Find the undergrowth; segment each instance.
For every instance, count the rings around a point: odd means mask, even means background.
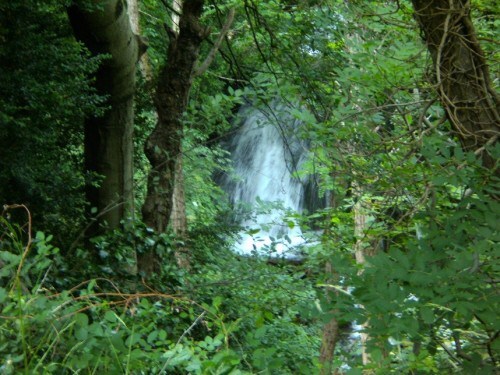
[[[287,268],[277,269],[257,259],[239,259],[227,249],[205,248],[211,241],[193,241],[193,249],[201,265],[190,275],[174,272],[174,267],[165,264],[164,274],[147,283],[113,270],[113,256],[108,257],[106,265],[94,266],[90,264],[82,270],[73,266],[86,260],[81,251],[68,256],[51,244],[52,236],[37,231],[31,238],[31,219],[26,207],[12,207],[26,210],[29,216],[25,226],[14,225],[5,212],[0,218],[0,374],[203,374],[310,374],[316,366],[314,358],[319,347],[317,326],[314,322],[301,319],[300,313],[314,296],[314,292],[299,270]],[[95,245],[115,252],[121,260],[120,246],[127,247],[127,241],[138,232],[116,234],[95,241]],[[140,232],[143,239],[134,238],[135,245],[145,246],[152,240]],[[99,272],[104,276],[88,278],[89,271]],[[203,262],[203,253],[208,261],[217,256],[218,262]],[[165,239],[164,246],[169,249],[169,241]]]

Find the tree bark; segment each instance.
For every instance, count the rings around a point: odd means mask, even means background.
[[[158,233],[162,233],[166,230],[172,210],[172,198],[175,181],[175,174],[178,156],[180,154],[183,131],[181,119],[187,105],[189,93],[192,83],[192,77],[193,69],[197,60],[201,43],[207,36],[208,30],[200,25],[199,21],[203,6],[203,0],[192,0],[184,2],[179,22],[179,33],[169,30],[170,41],[167,54],[167,62],[160,72],[155,98],[155,104],[158,115],[157,125],[147,140],[145,147],[145,153],[151,164],[152,169],[148,177],[148,183],[146,199],[142,209],[143,219],[146,224]],[[139,256],[139,269],[146,274],[158,271],[160,258],[155,253],[146,253]]]
[[[484,148],[497,142],[500,128],[500,119],[498,107],[498,97],[491,83],[488,66],[476,35],[470,16],[470,1],[462,0],[412,0],[415,14],[434,64],[436,84],[441,103],[445,109],[448,117],[465,150],[473,151],[482,158],[483,166],[492,170],[498,176],[500,170],[495,159]]]
[[[141,35],[140,18],[139,13],[139,9],[138,0],[127,0],[128,8],[128,12],[132,29],[133,32],[137,35]],[[139,68],[143,78],[148,82],[152,81],[153,76],[151,66],[148,57],[147,53],[141,55],[139,59]]]
[[[176,237],[175,252],[176,261],[179,267],[186,269],[190,269],[190,261],[187,247],[186,246],[188,232],[187,231],[187,222],[185,202],[184,174],[183,169],[183,162],[182,143],[178,155],[177,155],[174,186],[172,196],[172,209],[170,219],[173,231]],[[177,35],[179,32],[180,15],[182,11],[182,0],[172,0],[172,28]],[[192,79],[195,77],[192,73]]]
[[[89,10],[73,5],[67,10],[76,38],[82,41],[94,55],[107,54],[111,57],[103,61],[97,73],[95,86],[100,94],[107,97],[108,108],[102,116],[85,119],[85,139],[84,144],[85,166],[87,171],[94,172],[103,177],[102,183],[98,186],[88,185],[86,194],[90,206],[98,209],[96,225],[89,231],[88,236],[96,234],[99,228],[97,224],[105,224],[111,229],[119,228],[122,220],[133,213],[133,120],[134,115],[133,102],[135,89],[135,66],[140,56],[145,50],[145,46],[139,37],[133,33],[130,24],[125,0],[93,1],[96,8]]]
[[[184,179],[183,166],[183,160],[182,149],[181,152],[178,156],[176,161],[175,182],[173,191],[171,216],[170,219],[177,243],[176,242],[175,255],[176,261],[179,267],[189,270],[190,268],[190,260],[188,250],[186,244],[188,240],[188,228],[186,212]]]
[[[186,245],[188,240],[188,226],[186,213],[184,177],[183,161],[182,144],[177,157],[172,206],[170,219],[171,225],[177,241],[175,251],[175,256],[178,266],[187,270],[190,270],[190,260],[189,251]],[[203,74],[209,67],[213,61],[220,46],[234,19],[235,10],[234,8],[229,11],[227,19],[212,49],[201,65],[195,66],[192,75],[193,79]],[[179,14],[181,14],[183,1],[179,0],[172,0],[172,6],[173,10],[172,15],[172,27],[175,33],[179,34]]]
[[[322,330],[322,340],[320,349],[319,362],[321,365],[320,375],[328,375],[332,373],[332,362],[334,358],[335,349],[340,336],[338,320],[333,316],[324,326]],[[325,273],[332,276],[327,282],[333,284],[338,283],[338,276],[334,271],[331,262],[327,262],[325,266]],[[329,301],[339,293],[331,289],[333,288],[326,288],[325,291],[327,300]]]

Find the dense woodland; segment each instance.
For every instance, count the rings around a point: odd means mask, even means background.
[[[0,204],[0,374],[497,374],[500,368],[499,269],[499,176],[499,6],[495,0],[343,0],[12,0],[0,2]],[[273,237],[263,253],[243,256],[233,250],[240,234],[258,235],[259,228],[245,226],[239,218],[271,210],[280,203],[258,200],[254,206],[243,208],[220,187],[221,176],[238,180],[226,145],[244,119],[244,107],[268,112],[281,132],[288,118],[300,123],[294,130],[308,156],[292,174],[310,182],[305,199],[314,203],[300,212],[285,211],[276,224],[300,228],[304,238],[299,257],[292,260],[273,255],[279,239]]]

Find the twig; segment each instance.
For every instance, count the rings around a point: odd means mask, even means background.
[[[16,273],[15,278],[16,282],[14,283],[11,290],[13,290],[19,282],[20,274],[26,258],[30,250],[32,239],[31,230],[32,232],[32,221],[31,214],[29,210],[26,205],[22,204],[14,204],[12,205],[4,205],[2,215],[9,210],[13,209],[22,208],[26,211],[28,218],[28,241],[25,247],[19,264]]]
[[[191,326],[187,328],[179,338],[178,340],[172,349],[173,350],[175,349],[180,342],[196,325],[206,314],[206,311],[203,311],[196,319],[191,325]],[[165,363],[161,370],[160,369],[160,373],[164,373],[172,357],[170,357]]]

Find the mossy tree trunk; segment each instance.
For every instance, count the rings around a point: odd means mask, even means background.
[[[482,158],[484,166],[492,170],[498,176],[500,170],[497,165],[497,160],[485,150],[486,146],[495,144],[498,140],[500,129],[500,119],[498,107],[498,97],[491,83],[488,66],[471,20],[470,1],[462,0],[412,0],[415,14],[434,64],[436,84],[441,103],[445,109],[448,117],[465,150],[473,151]]]
[[[110,55],[101,64],[96,76],[95,84],[99,94],[107,97],[107,108],[103,115],[85,119],[84,142],[85,166],[87,172],[92,172],[102,176],[103,180],[99,185],[89,184],[87,188],[87,197],[90,207],[97,207],[96,223],[87,235],[95,235],[99,230],[98,224],[106,224],[109,229],[119,228],[122,220],[133,213],[133,124],[136,63],[145,49],[145,45],[138,36],[133,33],[127,12],[127,0],[115,0],[101,1],[95,0],[88,9],[73,5],[67,9],[76,38],[82,41],[94,55]]]
[[[157,125],[146,141],[145,153],[152,166],[149,176],[146,199],[142,209],[143,219],[146,224],[158,233],[162,233],[166,230],[172,211],[172,197],[174,189],[177,162],[181,149],[183,130],[181,119],[187,105],[193,77],[193,71],[198,57],[200,45],[208,34],[208,30],[199,23],[203,7],[203,0],[192,0],[183,2],[182,11],[179,21],[179,32],[169,31],[170,42],[167,53],[167,62],[160,72],[155,97],[155,104],[158,115]],[[148,274],[159,269],[160,259],[156,253],[146,253],[139,256],[139,268],[143,273]]]

